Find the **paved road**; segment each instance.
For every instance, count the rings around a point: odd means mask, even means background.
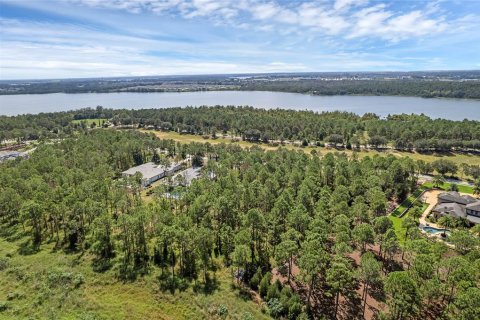
[[[456,179],[449,178],[445,178],[445,181],[449,183],[453,183],[461,185],[472,186],[474,186],[474,184],[470,182]],[[425,175],[419,174],[421,175],[417,175],[418,178],[427,181],[431,181],[433,180],[433,176],[431,175]]]

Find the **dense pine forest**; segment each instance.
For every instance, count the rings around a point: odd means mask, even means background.
[[[477,238],[467,231],[460,231],[453,247],[422,237],[414,219],[406,218],[399,233],[387,215],[392,204],[402,200],[415,189],[417,164],[411,158],[381,157],[348,158],[340,153],[317,156],[289,150],[266,151],[256,146],[247,149],[234,145],[184,144],[131,130],[85,130],[70,134],[72,113],[59,113],[47,123],[44,115],[2,118],[2,131],[11,124],[20,130],[39,130],[34,134],[64,138],[42,142],[27,160],[19,159],[0,163],[0,238],[7,251],[0,251],[0,288],[14,288],[0,291],[0,318],[52,318],[111,319],[124,318],[120,313],[104,313],[101,302],[83,304],[88,287],[110,285],[115,281],[126,287],[142,282],[148,296],[158,295],[157,290],[172,296],[188,292],[195,296],[208,296],[224,289],[212,308],[189,316],[178,309],[175,318],[251,319],[265,317],[280,319],[420,319],[477,319],[480,307],[480,254]],[[390,122],[417,127],[428,135],[458,135],[448,121],[433,121],[423,117],[407,116],[385,120],[339,113],[317,115],[309,112],[273,111],[227,108],[134,111],[92,110],[84,110],[84,116],[112,117],[123,123],[169,122],[173,128],[191,125],[192,130],[236,130],[241,134],[252,128],[267,130],[298,127],[289,138],[306,138],[321,133],[350,135],[361,130],[376,130],[392,137],[395,126],[387,126]],[[201,160],[203,175],[186,188],[175,189],[177,197],[172,197],[172,186],[168,184],[151,189],[147,198],[138,178],[121,178],[120,172],[129,167],[161,158],[174,160],[187,159],[189,155]],[[74,257],[63,269],[32,271],[33,266],[22,265],[22,259],[42,255]],[[224,298],[232,290],[238,294],[236,299],[247,301],[252,311],[236,310]],[[464,137],[479,139],[478,122],[465,122]],[[441,133],[427,128],[438,124]],[[143,318],[130,312],[130,319]],[[29,128],[19,128],[31,119]],[[311,133],[316,124],[321,129]]]
[[[151,126],[155,129],[200,135],[230,134],[249,141],[264,142],[300,141],[305,144],[328,143],[349,148],[383,148],[389,146],[399,150],[436,151],[465,151],[480,150],[480,122],[471,120],[455,121],[440,119],[432,119],[423,115],[391,115],[382,120],[376,114],[366,114],[362,116],[345,112],[322,112],[284,110],[278,109],[268,110],[249,107],[230,107],[216,106],[216,107],[121,110],[105,109],[101,107],[67,112],[43,113],[38,115],[0,116],[0,142],[12,139],[27,140],[58,137],[70,134],[81,124],[72,122],[72,120],[91,119],[108,119],[115,125],[133,125],[139,127]]]
[[[274,81],[249,83],[241,87],[242,90],[256,90],[305,93],[317,95],[382,95],[415,96],[429,98],[439,97],[452,98],[463,98],[480,99],[479,83],[477,81],[467,82],[442,81],[434,80],[429,81],[421,80],[386,80],[382,79],[374,80],[329,80],[321,81],[311,80]]]

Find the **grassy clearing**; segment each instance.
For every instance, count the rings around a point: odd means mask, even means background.
[[[480,156],[469,154],[455,154],[451,153],[447,154],[422,154],[414,152],[401,152],[393,150],[378,151],[374,150],[362,150],[357,152],[357,155],[361,158],[367,156],[381,155],[384,156],[391,154],[398,157],[403,157],[407,156],[415,160],[423,160],[427,162],[432,162],[439,159],[447,159],[452,161],[459,165],[462,163],[467,163],[471,165],[480,165]],[[230,138],[226,138],[220,137],[216,139],[205,139],[201,136],[196,135],[182,134],[170,131],[166,132],[150,130],[143,130],[141,131],[153,133],[158,137],[162,139],[171,139],[183,143],[188,143],[192,142],[217,144],[224,143],[228,144],[233,143],[245,148],[247,148],[255,145],[267,150],[276,150],[280,147],[261,143],[252,143],[244,141],[232,142]],[[343,152],[352,157],[353,151],[349,150],[343,150],[329,149],[322,147],[315,147],[311,146],[305,147],[299,147],[289,144],[287,144],[281,147],[291,150],[298,150],[309,153],[314,150],[322,154],[333,152]]]
[[[224,268],[216,272],[218,287],[212,292],[208,294],[201,292],[195,293],[192,284],[185,291],[172,293],[161,290],[158,278],[160,270],[153,266],[150,274],[133,282],[124,283],[116,280],[113,269],[103,273],[93,272],[91,265],[91,257],[87,254],[68,254],[62,251],[54,251],[53,244],[42,245],[38,252],[30,254],[20,254],[19,249],[27,243],[28,239],[20,232],[15,235],[16,240],[10,241],[0,235],[0,262],[6,261],[6,267],[0,270],[0,304],[6,303],[7,309],[0,312],[0,319],[156,319],[217,319],[216,312],[219,305],[225,305],[228,309],[229,319],[241,319],[244,314],[250,314],[253,319],[270,319],[262,313],[259,305],[241,295],[238,290],[233,288],[229,270]],[[52,275],[70,280],[51,280]],[[76,287],[74,283],[79,279],[83,282]]]
[[[98,126],[101,126],[102,122],[105,122],[109,120],[105,118],[101,118],[99,119],[86,119],[76,120],[72,120],[72,123],[81,124],[79,123],[85,122],[87,126],[91,126],[92,123],[94,123]]]
[[[402,217],[396,216],[392,215],[394,214],[389,215],[389,219],[391,220],[393,224],[393,228],[401,245],[403,245],[405,241],[405,235],[406,229],[402,227],[402,222],[409,214],[409,209]],[[419,206],[420,204],[422,208],[421,207],[422,212],[425,211],[428,206],[428,204],[424,203],[422,203],[417,200]]]
[[[429,205],[418,200],[416,200],[420,195],[424,191],[432,188],[425,183],[418,188],[406,199],[401,203],[399,207],[394,210],[389,216],[389,219],[392,221],[395,232],[399,240],[400,244],[404,245],[403,244],[405,240],[405,228],[402,227],[402,221],[410,214],[408,208],[412,208],[414,206],[422,206],[421,211],[424,212]],[[406,213],[402,215],[403,211]]]
[[[471,186],[457,184],[458,190],[459,192],[464,193],[473,194],[473,187],[469,187]],[[450,188],[452,184],[450,183],[445,183],[438,187],[438,188],[446,191],[450,190]],[[433,183],[431,182],[427,182],[423,185],[427,188],[433,188]]]
[[[422,192],[428,189],[425,185],[423,185],[417,189],[406,199],[399,206],[390,214],[395,217],[400,217],[401,215],[406,209],[411,207],[417,197],[419,197]]]

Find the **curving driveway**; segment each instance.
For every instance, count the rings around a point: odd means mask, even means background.
[[[428,222],[427,223],[426,218],[432,210],[436,205],[438,201],[438,195],[443,192],[446,192],[442,190],[428,190],[430,191],[425,191],[423,195],[422,194],[422,199],[426,204],[427,202],[428,206],[425,210],[422,215],[419,219],[420,224],[427,225],[437,228],[443,228],[435,223]]]

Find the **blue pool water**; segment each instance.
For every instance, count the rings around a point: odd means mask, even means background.
[[[450,231],[444,229],[440,229],[428,226],[426,226],[422,228],[425,232],[432,234],[435,234],[442,233],[446,232],[447,235],[450,235]]]

